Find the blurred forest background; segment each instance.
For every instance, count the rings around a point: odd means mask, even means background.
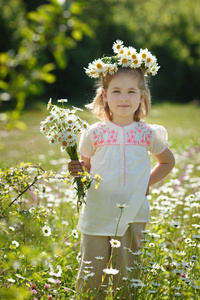
[[[167,101],[185,103],[200,99],[200,0],[145,0],[141,1],[133,0],[0,0],[0,110],[6,113],[7,118],[18,119],[24,108],[33,108],[39,100],[46,103],[51,96],[53,99],[66,98],[75,106],[81,106],[90,100],[93,95],[93,80],[87,77],[84,72],[84,68],[94,59],[100,57],[104,54],[111,55],[113,42],[117,39],[123,40],[125,45],[133,45],[136,49],[147,48],[157,57],[160,66],[159,75],[150,80],[153,103]],[[5,119],[5,113],[0,115]]]

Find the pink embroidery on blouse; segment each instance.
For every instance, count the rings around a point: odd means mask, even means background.
[[[149,125],[145,124],[147,123],[138,122],[134,129],[128,130],[127,131],[124,127],[124,141],[123,141],[125,145],[133,145],[150,146],[151,142],[152,135],[152,131]],[[95,128],[93,132],[94,146],[96,147],[104,145],[120,145],[118,129],[114,130],[115,129],[111,129],[105,124],[100,123],[97,128]]]

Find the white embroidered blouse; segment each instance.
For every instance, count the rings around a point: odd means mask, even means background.
[[[91,177],[95,174],[101,175],[102,179],[97,190],[94,183],[87,192],[86,204],[83,204],[77,229],[83,233],[91,235],[116,236],[123,236],[127,229],[130,222],[148,222],[149,217],[149,206],[148,201],[145,195],[148,185],[151,168],[150,156],[149,152],[156,155],[162,153],[167,147],[167,130],[162,126],[156,125],[152,125],[142,122],[134,122],[126,126],[119,126],[108,120],[104,122],[98,122],[91,126],[87,131],[82,134],[79,145],[79,153],[83,156],[90,158],[91,166]],[[116,205],[118,204],[125,206],[120,219],[121,208]],[[116,235],[116,227],[118,229]]]

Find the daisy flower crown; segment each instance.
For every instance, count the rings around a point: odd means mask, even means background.
[[[114,43],[112,48],[115,54],[114,56],[109,57],[103,56],[103,58],[96,59],[91,63],[89,63],[88,68],[85,68],[85,71],[88,76],[92,78],[100,78],[104,75],[108,73],[112,75],[118,71],[118,67],[127,67],[136,69],[139,68],[143,69],[145,71],[145,75],[151,74],[152,76],[156,75],[158,70],[159,70],[160,66],[158,66],[156,57],[152,55],[148,49],[140,49],[139,54],[134,47],[125,47],[122,40],[118,40]]]

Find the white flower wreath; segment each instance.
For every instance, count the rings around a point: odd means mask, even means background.
[[[113,50],[116,55],[109,57],[103,56],[103,58],[96,59],[91,63],[89,63],[88,68],[85,68],[85,71],[88,76],[92,78],[101,78],[101,76],[107,73],[112,75],[118,71],[118,67],[127,67],[136,69],[137,68],[141,68],[145,70],[145,75],[151,74],[152,76],[156,75],[160,67],[158,66],[156,57],[152,55],[148,49],[140,49],[140,53],[137,53],[136,49],[132,47],[125,47],[122,40],[117,40],[113,45]]]

